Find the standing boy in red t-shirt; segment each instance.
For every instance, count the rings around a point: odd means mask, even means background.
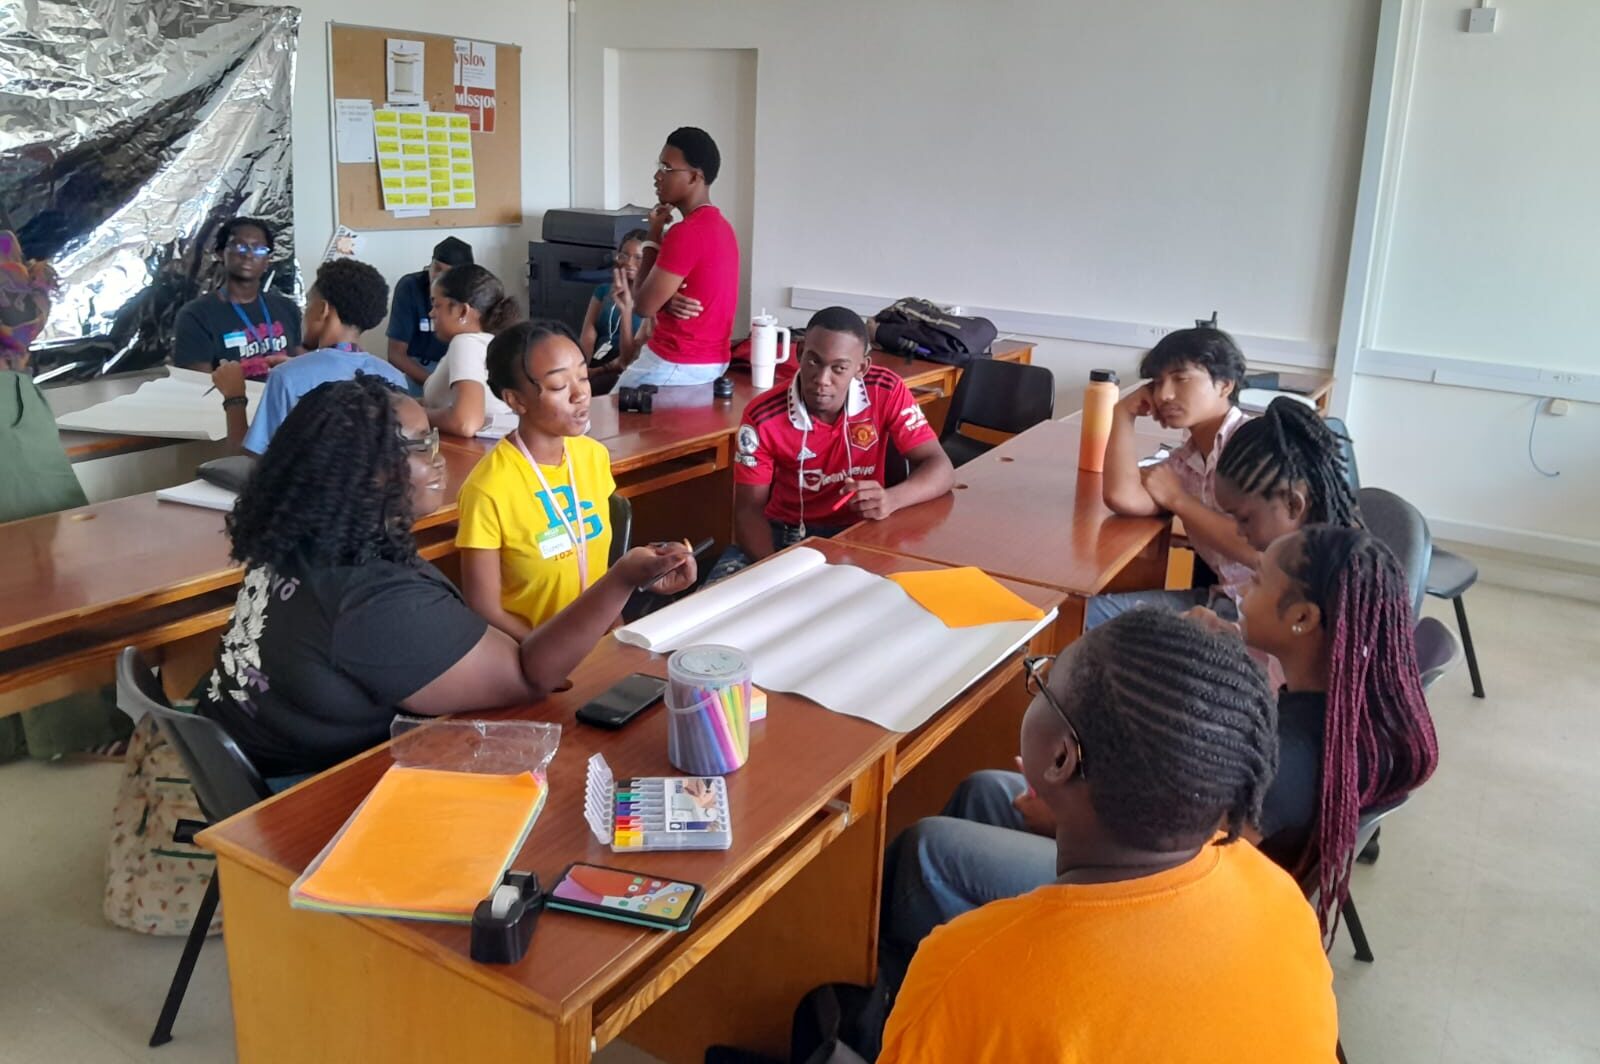
[[[954,480],[953,467],[904,381],[892,371],[870,365],[866,326],[856,313],[840,306],[817,311],[805,329],[798,371],[788,384],[772,388],[747,406],[738,434],[735,473],[734,545],[716,565],[712,580],[809,536],[832,536],[863,519],[882,519],[899,509],[949,493]],[[890,441],[911,465],[906,479],[891,487],[884,486],[884,469]]]
[[[619,377],[618,387],[693,385],[707,383],[722,375],[727,367],[739,282],[739,248],[733,227],[709,200],[709,189],[720,171],[720,155],[713,139],[701,129],[684,126],[671,133],[660,155],[654,182],[659,203],[650,213],[648,239],[644,241],[635,313],[655,319],[653,335]],[[667,231],[674,208],[684,219]]]

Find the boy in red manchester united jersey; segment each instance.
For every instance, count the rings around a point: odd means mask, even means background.
[[[950,492],[954,469],[908,388],[896,373],[870,365],[866,327],[859,315],[841,306],[817,311],[805,330],[798,370],[790,383],[769,390],[747,406],[736,442],[734,544],[713,570],[714,579],[809,536],[832,536],[863,519],[881,519],[900,509]],[[885,487],[885,465],[890,444],[911,464],[909,474],[898,484]]]

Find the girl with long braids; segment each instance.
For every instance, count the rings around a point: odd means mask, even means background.
[[[1325,933],[1331,932],[1347,890],[1351,852],[1361,811],[1400,799],[1429,778],[1438,761],[1436,736],[1420,682],[1407,580],[1394,554],[1364,531],[1316,524],[1276,540],[1267,551],[1241,606],[1241,622],[1247,643],[1276,657],[1284,667],[1285,687],[1279,697],[1279,767],[1273,790],[1280,800],[1269,804],[1261,819],[1262,849],[1317,892],[1318,915]]]
[[[419,556],[412,534],[414,520],[442,504],[445,476],[438,435],[417,403],[373,376],[321,385],[303,397],[283,421],[226,521],[234,557],[245,569],[231,624],[222,640],[217,667],[200,686],[198,712],[221,723],[267,777],[288,778],[331,766],[386,739],[396,712],[435,715],[530,703],[550,693],[605,634],[635,588],[648,584],[668,594],[685,589],[696,577],[693,556],[683,544],[635,548],[559,613],[518,640],[487,624],[437,570]]]

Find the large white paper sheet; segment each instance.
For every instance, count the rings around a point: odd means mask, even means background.
[[[216,441],[226,437],[226,417],[219,394],[207,392],[213,387],[208,373],[172,367],[167,377],[146,381],[136,391],[57,418],[58,428],[121,435]],[[263,382],[246,381],[247,415],[252,417],[264,389]]]
[[[829,564],[821,553],[805,547],[793,549],[615,632],[618,640],[653,651],[668,652],[687,645],[713,643],[735,646],[751,656],[757,686],[801,694],[836,712],[859,717],[898,732],[913,731],[1052,620],[1054,611],[1038,622],[1021,621],[952,629],[917,604],[897,584],[853,566]]]
[[[202,480],[197,479],[183,484],[158,490],[156,496],[158,500],[177,503],[226,512],[231,512],[237,500],[237,493]]]

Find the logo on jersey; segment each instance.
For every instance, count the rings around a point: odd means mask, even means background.
[[[797,457],[800,460],[814,459],[818,456],[805,445],[803,443],[801,449]]]
[[[927,420],[920,406],[914,403],[902,411],[901,415],[905,422],[905,427],[908,432],[927,424]]]
[[[851,423],[848,430],[851,443],[854,447],[862,449],[870,448],[876,443],[878,438],[876,429],[873,423],[869,421]]]
[[[736,462],[747,467],[754,467],[756,463],[756,454],[759,450],[760,444],[758,433],[754,427],[744,423],[739,429],[737,435],[737,453],[735,457]]]

